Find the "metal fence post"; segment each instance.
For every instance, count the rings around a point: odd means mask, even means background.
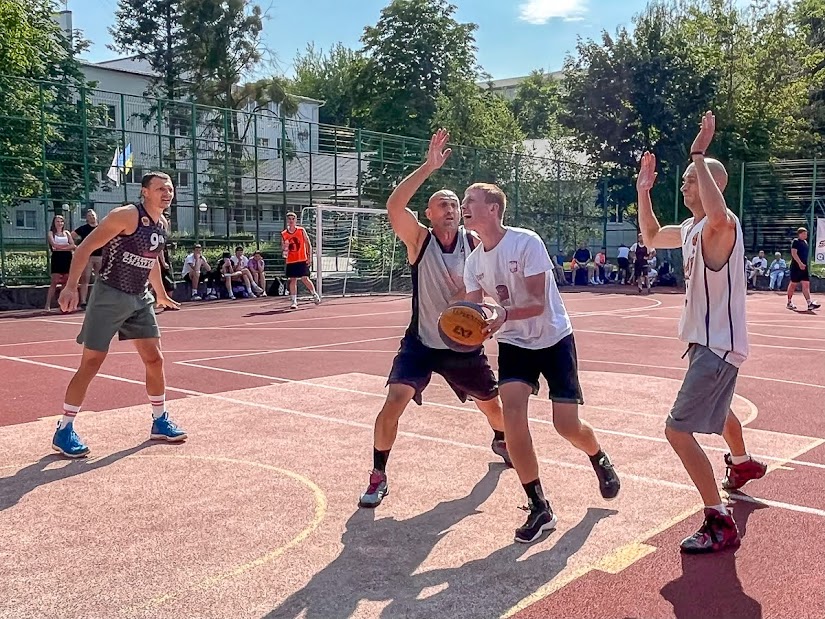
[[[228,116],[229,110],[225,109],[223,114],[224,120],[224,130],[223,134],[224,140],[224,166],[225,202],[224,209],[226,238],[229,239],[230,235],[229,216],[231,211],[234,220],[235,214],[235,204],[230,210],[230,204],[229,185],[230,181],[229,172],[229,148],[228,144],[229,138],[229,123]]]
[[[338,195],[339,191],[338,184],[338,149],[337,127],[333,127],[333,143],[334,141],[333,150],[333,181],[334,203],[338,205]]]
[[[39,90],[40,126],[41,152],[41,166],[42,180],[41,197],[45,226],[48,231],[50,224],[48,217],[48,178],[47,163],[46,140],[46,129],[45,104],[43,90],[43,84],[39,83]],[[49,273],[49,262],[50,248],[47,242],[46,248],[45,261],[45,272]]]
[[[740,225],[744,225],[743,221],[744,209],[744,199],[745,177],[746,166],[745,161],[741,162],[740,170],[739,211],[739,215]]]
[[[125,129],[126,119],[124,95],[120,93],[121,128],[121,143],[122,147],[121,152],[121,156],[124,157],[124,165],[125,163],[126,137],[126,127]],[[123,200],[123,202],[128,201],[127,183],[125,181],[125,164],[124,166]],[[120,177],[120,168],[118,165],[116,173],[119,181]]]
[[[356,144],[357,166],[357,185],[356,189],[357,193],[357,206],[360,208],[362,204],[362,190],[363,186],[362,179],[362,135],[361,130],[359,127],[356,131]]]
[[[808,235],[809,241],[809,245],[819,241],[821,239],[814,239],[816,230],[815,227],[815,214],[816,192],[818,166],[816,157],[814,157],[813,163],[812,178],[811,197],[809,231]],[[809,264],[813,264],[813,260],[809,260]]]
[[[674,212],[673,223],[678,225],[679,221],[679,198],[680,176],[680,165],[677,163],[675,171],[676,172],[674,182]]]
[[[520,168],[521,154],[517,153],[514,162],[514,217],[513,215],[514,222],[518,225],[519,220],[518,218],[518,214],[520,202],[520,179],[519,172]]]
[[[282,162],[282,198],[283,202],[282,211],[282,221],[285,226],[286,213],[288,209],[287,206],[287,172],[286,149],[287,136],[286,131],[285,116],[282,104],[279,107],[279,114],[281,125],[281,145],[280,154]]]
[[[195,236],[196,243],[200,241],[200,214],[198,182],[197,140],[196,135],[197,127],[196,103],[192,100],[191,105],[191,116],[190,125],[192,145],[192,155],[193,193],[193,212]]]
[[[312,127],[310,123],[306,123],[308,124],[308,164],[309,186],[309,194],[308,198],[310,206],[313,204],[313,164],[312,141]]]
[[[602,178],[603,200],[603,242],[602,246],[607,250],[608,214],[608,183],[607,178]]]
[[[253,137],[254,143],[253,147],[254,167],[255,201],[255,215],[256,237],[256,249],[260,251],[260,214],[259,191],[259,169],[258,146],[258,124],[257,122],[258,114],[253,112]]]
[[[89,166],[88,137],[88,118],[86,98],[86,88],[84,84],[80,87],[81,105],[82,138],[83,142],[83,166],[84,188],[84,203],[87,209],[90,207]]]
[[[162,171],[163,167],[162,127],[163,125],[162,116],[163,111],[162,108],[163,100],[159,98],[157,100],[157,127],[158,149],[158,169]]]

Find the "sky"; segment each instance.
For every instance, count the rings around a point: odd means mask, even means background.
[[[619,26],[630,26],[631,18],[645,6],[645,0],[451,0],[458,8],[455,16],[461,22],[473,22],[479,26],[476,32],[477,56],[483,69],[495,79],[527,75],[533,69],[556,71],[562,68],[566,54],[574,52],[578,37],[599,39],[602,30],[614,33]],[[297,52],[305,50],[308,43],[314,42],[316,48],[326,50],[339,41],[351,48],[360,48],[360,38],[366,25],[375,25],[387,0],[257,0],[267,16],[264,26],[263,41],[277,64],[275,73],[291,75],[293,61]],[[106,47],[111,41],[107,28],[113,23],[118,0],[68,0],[68,9],[73,12],[73,25],[94,43],[84,58],[92,62],[114,58],[119,55]]]

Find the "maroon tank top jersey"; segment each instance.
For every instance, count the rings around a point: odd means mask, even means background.
[[[134,234],[117,236],[104,246],[100,278],[106,284],[123,292],[131,294],[142,294],[146,289],[150,272],[165,246],[167,232],[161,222],[153,221],[142,205],[138,203],[138,224]]]

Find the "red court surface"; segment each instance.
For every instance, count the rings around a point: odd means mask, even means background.
[[[733,411],[743,420],[749,450],[770,463],[769,474],[730,498],[744,540],[739,550],[714,556],[681,557],[677,543],[700,524],[701,501],[663,435],[664,420],[687,367],[676,332],[683,295],[673,294],[634,295],[593,289],[563,295],[575,328],[585,402],[580,414],[592,423],[622,477],[622,492],[614,502],[601,500],[589,461],[554,432],[546,389],[532,401],[530,415],[546,493],[559,517],[558,529],[528,547],[513,542],[513,530],[525,520],[523,492],[516,476],[490,450],[491,430],[471,403],[461,404],[437,376],[420,406],[409,406],[388,466],[391,492],[376,511],[356,507],[372,466],[372,424],[385,396],[385,378],[409,316],[409,297],[338,298],[290,311],[284,298],[193,304],[161,315],[170,413],[190,435],[182,446],[148,443],[150,416],[140,361],[128,343],[116,342],[74,425],[93,451],[85,461],[66,461],[51,453],[50,442],[66,385],[80,357],[75,339],[83,314],[0,318],[0,444],[0,618],[336,619],[353,617],[627,619],[822,619],[825,615],[825,493],[825,321],[820,314],[788,312],[782,295],[755,294],[748,297],[751,357],[741,369]],[[702,437],[721,480],[725,447],[720,437]],[[487,350],[495,365],[497,347],[491,342]]]

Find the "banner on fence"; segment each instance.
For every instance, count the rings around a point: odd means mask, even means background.
[[[814,262],[818,264],[825,264],[825,218],[817,218],[815,246]]]

